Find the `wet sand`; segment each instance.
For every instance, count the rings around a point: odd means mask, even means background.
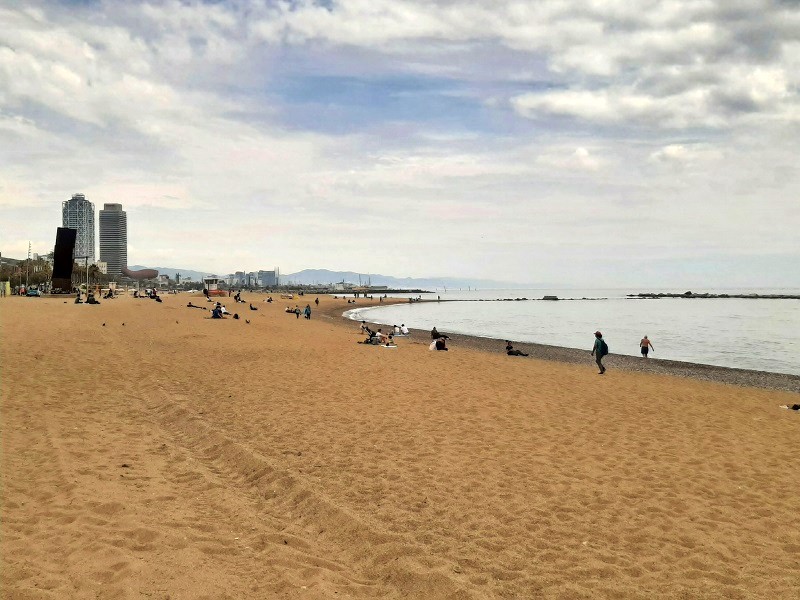
[[[258,311],[224,300],[244,318],[209,321],[207,311],[186,308],[187,295],[165,297],[163,304],[125,298],[85,307],[49,298],[0,299],[0,388],[2,403],[2,597],[8,598],[796,598],[800,583],[800,529],[796,525],[800,474],[793,459],[800,430],[800,415],[778,407],[798,401],[798,394],[618,369],[598,377],[592,364],[513,358],[464,346],[454,339],[451,352],[428,352],[426,342],[400,339],[396,350],[358,345],[357,325],[340,319],[347,303],[325,297],[310,322],[284,313],[285,300],[268,306],[252,295]]]

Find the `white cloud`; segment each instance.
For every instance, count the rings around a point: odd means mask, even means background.
[[[286,269],[323,266],[423,275],[448,272],[519,279],[530,276],[530,255],[564,275],[579,260],[588,272],[597,244],[622,261],[632,249],[666,258],[705,252],[733,253],[800,252],[790,232],[799,228],[800,171],[793,165],[800,125],[800,44],[797,39],[800,11],[795,4],[764,1],[665,0],[634,3],[618,0],[545,0],[541,2],[344,0],[321,4],[303,0],[273,3],[138,2],[72,6],[43,1],[40,8],[0,11],[0,137],[0,198],[0,251],[19,256],[23,237],[50,241],[61,201],[80,191],[97,203],[120,202],[129,210],[132,261],[219,270],[277,264]],[[369,91],[348,106],[356,88],[404,79],[441,84],[417,91],[415,84],[373,99]],[[341,99],[327,93],[325,77],[340,78]],[[308,76],[315,80],[301,95],[291,87]],[[496,240],[514,240],[514,254],[499,248]],[[209,251],[209,234],[227,243]],[[415,114],[439,102],[438,112]],[[8,230],[31,232],[9,238]]]
[[[681,144],[669,144],[650,154],[650,160],[656,162],[682,165],[693,163],[717,160],[721,159],[723,155],[721,151],[706,144],[685,145]]]
[[[304,44],[315,40],[334,45],[360,46],[389,53],[409,51],[406,42],[426,43],[434,40],[458,44],[496,40],[510,48],[546,57],[552,73],[579,82],[570,89],[518,95],[512,103],[524,116],[561,115],[604,123],[628,121],[669,128],[728,127],[740,116],[745,118],[757,110],[766,118],[795,113],[798,105],[797,88],[788,86],[787,69],[796,59],[796,28],[786,25],[800,20],[796,6],[765,1],[731,3],[706,0],[629,3],[609,1],[546,0],[533,4],[487,2],[449,3],[341,0],[328,7],[309,2],[282,2],[250,25],[253,35],[272,43]],[[689,78],[706,83],[678,89]]]
[[[559,149],[550,149],[536,157],[536,163],[540,165],[573,171],[597,171],[604,163],[602,160],[591,154],[589,150],[583,147],[579,147],[572,150],[563,148]]]

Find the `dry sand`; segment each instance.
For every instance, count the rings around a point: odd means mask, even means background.
[[[589,357],[584,365],[508,357],[455,346],[448,352],[429,352],[424,344],[401,340],[396,350],[358,345],[355,327],[330,318],[298,319],[283,313],[285,301],[238,311],[252,322],[207,320],[208,312],[185,308],[187,295],[166,297],[163,303],[125,298],[87,307],[48,298],[0,299],[2,422],[2,598],[13,598],[797,598],[800,587],[800,470],[797,463],[800,415],[777,406],[800,401],[798,394],[617,370],[599,378]],[[321,298],[326,311],[348,308],[344,301]]]

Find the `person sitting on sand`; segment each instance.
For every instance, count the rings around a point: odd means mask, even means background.
[[[795,411],[800,411],[800,404],[794,404],[792,405],[782,405],[781,408],[783,408]]]
[[[387,335],[383,333],[381,328],[380,328],[375,332],[374,332],[372,337],[376,339],[378,344],[384,343],[388,338],[388,336]]]
[[[195,308],[203,310],[206,310],[206,308],[195,305],[190,301],[187,305],[188,308]]]
[[[253,306],[251,302],[249,305],[250,310],[255,311],[259,310],[258,309],[258,308]]]
[[[445,339],[449,339],[449,337],[445,334],[443,334],[437,331],[436,327],[433,327],[433,328],[431,332],[431,339],[434,340],[442,338]]]
[[[529,355],[513,348],[512,342],[506,339],[506,349],[507,355],[512,356],[523,356],[527,357]]]
[[[435,343],[435,350],[440,351],[448,351],[448,348],[446,346],[446,336],[444,336],[436,339],[434,343]]]
[[[222,310],[220,306],[214,306],[216,307],[212,310],[211,317],[213,319],[222,319],[223,315]]]
[[[385,346],[388,347],[396,347],[396,343],[394,341],[394,336],[391,334],[389,334],[388,338],[386,341]]]
[[[401,328],[400,328],[402,335],[408,336],[409,335],[409,331],[405,324],[401,324]]]
[[[654,348],[647,335],[646,334],[640,342],[640,348],[643,358],[647,359],[649,350],[652,349],[654,353]]]

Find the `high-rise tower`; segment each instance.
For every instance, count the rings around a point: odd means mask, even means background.
[[[78,230],[73,257],[87,257],[90,264],[95,262],[95,229],[94,204],[86,200],[84,194],[74,194],[70,200],[62,202],[62,226]]]
[[[104,208],[99,213],[100,260],[107,263],[107,273],[112,276],[120,276],[122,268],[127,267],[127,219],[126,212],[122,210],[122,204],[104,204]]]

